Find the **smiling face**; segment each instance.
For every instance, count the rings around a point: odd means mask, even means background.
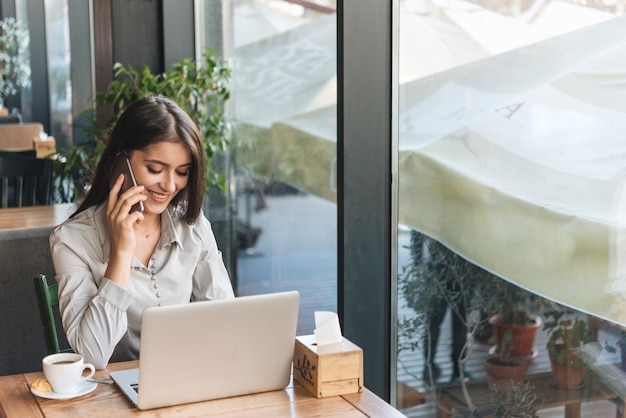
[[[129,158],[138,185],[145,186],[144,194],[148,197],[144,204],[144,214],[159,214],[164,212],[174,197],[187,186],[192,163],[191,155],[188,149],[180,142],[159,141],[142,150],[133,151]]]

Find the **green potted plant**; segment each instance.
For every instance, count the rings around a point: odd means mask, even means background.
[[[411,231],[410,261],[405,267],[399,277],[399,291],[409,307],[413,310],[414,316],[399,320],[400,350],[423,350],[426,365],[422,378],[436,397],[435,383],[437,375],[433,360],[435,355],[432,351],[438,330],[433,330],[432,317],[439,314],[435,312],[443,302],[464,325],[468,334],[459,358],[453,366],[459,368],[461,375],[459,380],[468,410],[475,410],[474,405],[467,389],[467,380],[464,375],[465,365],[472,353],[475,335],[482,330],[490,315],[496,312],[500,306],[499,301],[491,290],[500,279],[483,269],[467,260],[437,241],[416,231]],[[482,316],[473,314],[482,311]]]
[[[542,303],[542,299],[523,289],[505,280],[499,280],[492,289],[494,296],[498,301],[498,312],[488,319],[493,328],[493,337],[492,341],[495,345],[490,352],[494,354],[501,350],[505,336],[511,340],[507,348],[507,357],[526,359],[531,359],[537,354],[534,344],[537,331],[542,324],[542,319],[533,312]]]
[[[588,325],[586,316],[570,308],[554,303],[551,309],[544,311],[545,322],[543,328],[548,334],[548,340],[546,344],[551,363],[553,380],[556,386],[563,389],[578,389],[584,384],[585,368],[584,346],[593,342],[592,333]]]
[[[485,359],[485,370],[490,388],[502,391],[510,390],[514,390],[526,377],[529,364],[529,360],[525,358],[516,357],[512,355],[515,346],[513,334],[512,330],[507,330],[502,337],[498,351]]]
[[[18,89],[30,86],[30,76],[31,74],[28,51],[29,41],[29,36],[27,30],[15,19],[11,17],[0,20],[0,107],[5,108],[7,98],[17,93]]]
[[[488,318],[493,330],[490,342],[495,345],[489,350],[490,355],[485,362],[485,369],[489,382],[492,387],[498,386],[507,390],[513,390],[525,379],[530,362],[537,354],[535,347],[535,339],[537,331],[542,324],[542,319],[533,312],[540,311],[545,304],[545,300],[505,280],[498,280],[492,288],[493,296],[496,301],[497,313]]]
[[[58,202],[72,202],[82,197],[83,192],[89,185],[90,175],[93,171],[104,146],[108,133],[125,107],[135,100],[146,95],[162,95],[174,100],[187,111],[198,126],[204,141],[208,169],[206,183],[208,191],[212,189],[224,191],[225,187],[224,177],[219,170],[214,170],[213,157],[226,149],[230,142],[228,125],[223,117],[224,107],[230,96],[228,85],[231,70],[221,64],[215,52],[211,48],[206,48],[200,64],[190,59],[185,59],[173,65],[163,73],[152,73],[147,67],[140,71],[135,70],[131,65],[127,67],[119,63],[114,64],[115,79],[107,86],[106,90],[96,95],[96,102],[100,108],[113,107],[112,115],[101,127],[97,122],[93,110],[82,112],[87,124],[78,127],[86,132],[87,138],[83,143],[70,145],[67,149],[62,149],[55,157],[55,197]]]

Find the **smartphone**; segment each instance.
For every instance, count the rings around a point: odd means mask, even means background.
[[[120,174],[124,174],[124,180],[118,196],[125,192],[130,188],[137,185],[130,162],[125,153],[118,153],[116,156],[112,166],[112,174],[110,180],[110,187],[112,187],[118,178]],[[143,202],[140,201],[132,206],[129,214],[138,211],[143,212],[144,210]]]

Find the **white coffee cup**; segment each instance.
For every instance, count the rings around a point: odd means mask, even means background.
[[[81,382],[92,377],[95,372],[95,367],[91,364],[85,363],[81,355],[73,353],[60,353],[49,355],[43,358],[42,363],[43,372],[45,377],[52,387],[53,391],[57,393],[70,393],[75,391]],[[87,375],[83,375],[86,369],[91,370]]]

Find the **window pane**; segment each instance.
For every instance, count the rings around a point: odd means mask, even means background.
[[[540,416],[563,416],[564,406],[547,398],[555,394],[550,357],[555,339],[555,314],[564,319],[581,336],[578,354],[585,353],[585,388],[601,393],[593,403],[587,389],[570,395],[581,401],[583,414],[614,415],[615,405],[603,399],[615,389],[615,375],[622,376],[618,342],[624,322],[623,193],[625,150],[622,142],[626,60],[626,25],[623,1],[452,1],[443,6],[419,0],[400,1],[400,113],[399,168],[400,172],[399,295],[399,353],[398,379],[426,396],[426,403],[406,408],[407,416],[434,416],[435,402],[459,410],[464,405],[480,409],[502,405],[502,396],[486,384],[485,360],[492,355],[502,358],[520,343],[510,344],[492,333],[491,315],[516,305],[542,318],[531,351],[513,356],[528,361],[525,379],[512,385],[513,393],[535,399],[529,410],[539,409]],[[473,377],[465,394],[457,378],[452,388],[436,391],[454,378],[453,350],[467,343],[462,370]],[[490,305],[501,295],[525,295],[522,304]],[[499,293],[502,288],[525,290]],[[437,337],[436,343],[428,344],[428,336]],[[463,324],[474,338],[467,339]],[[404,392],[399,391],[398,401],[401,406]]]
[[[336,26],[334,8],[306,2],[270,1],[233,1],[234,58],[233,63],[233,90],[238,191],[238,235],[237,292],[242,295],[294,289],[301,292],[301,301],[298,334],[311,334],[314,328],[314,310],[336,310],[337,298],[336,190],[334,185],[336,146],[336,44]]]
[[[72,135],[72,94],[70,78],[70,52],[68,7],[67,0],[50,0],[45,2],[46,36],[47,42],[49,90],[51,129],[50,135],[54,136],[58,146],[67,146]]]

